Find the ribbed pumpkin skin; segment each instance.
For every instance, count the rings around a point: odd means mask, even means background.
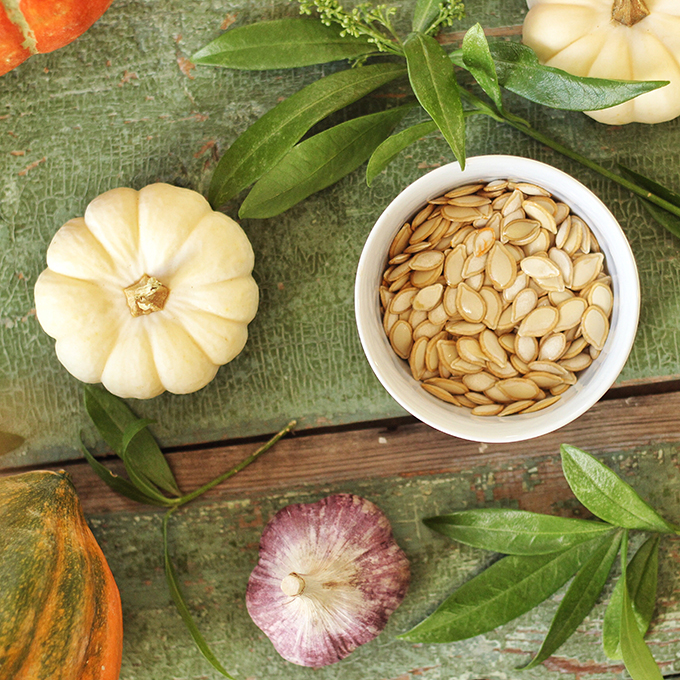
[[[38,471],[0,479],[0,680],[119,680],[122,651],[122,617],[119,593],[107,563],[85,520],[73,486],[65,473]]]

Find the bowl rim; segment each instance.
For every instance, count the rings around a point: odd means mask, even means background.
[[[407,411],[426,424],[447,434],[472,441],[495,443],[506,443],[531,439],[556,430],[574,420],[595,404],[616,380],[628,358],[636,335],[640,310],[640,286],[636,262],[626,236],[613,214],[595,194],[578,180],[559,169],[534,159],[508,155],[484,155],[468,158],[464,171],[457,162],[442,166],[424,175],[403,189],[382,212],[365,241],[357,268],[354,291],[356,325],[364,353],[377,378],[392,397]],[[498,427],[498,419],[472,415],[465,409],[470,426],[461,426],[458,409],[444,418],[433,397],[422,390],[411,376],[406,377],[416,388],[406,387],[395,362],[403,363],[390,348],[379,312],[378,294],[379,280],[375,278],[375,253],[380,252],[378,278],[382,272],[386,250],[382,242],[390,241],[407,218],[428,200],[464,183],[481,179],[487,181],[494,178],[507,178],[536,183],[561,199],[565,193],[583,197],[582,202],[569,197],[566,201],[575,215],[589,213],[586,221],[604,250],[616,250],[616,262],[606,261],[610,271],[618,271],[616,284],[612,275],[612,290],[617,289],[623,304],[615,304],[610,321],[616,312],[616,333],[610,332],[604,349],[595,363],[597,370],[587,385],[582,384],[571,398],[538,412],[513,416],[513,420],[502,419],[503,423],[513,423],[508,427]],[[551,187],[558,182],[565,182],[565,192]],[[383,354],[386,342],[392,356]],[[598,218],[597,224],[593,223],[592,215]]]

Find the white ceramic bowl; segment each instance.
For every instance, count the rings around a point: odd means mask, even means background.
[[[464,172],[456,162],[437,169],[420,178],[401,192],[383,212],[368,237],[359,262],[355,286],[355,311],[358,330],[365,354],[378,379],[400,405],[420,420],[447,434],[474,441],[489,442],[510,442],[530,439],[558,429],[580,416],[597,401],[615,381],[626,361],[634,341],[639,317],[640,295],[638,273],[630,246],[616,219],[603,203],[583,184],[558,169],[534,160],[514,156],[492,155],[468,158]],[[430,199],[441,195],[459,185],[493,179],[510,179],[534,183],[547,189],[587,223],[599,242],[612,283],[614,302],[607,341],[599,356],[588,369],[579,373],[577,383],[564,393],[560,401],[541,411],[504,417],[484,417],[472,415],[469,410],[445,403],[429,394],[412,378],[408,365],[395,354],[383,330],[378,291],[390,244],[400,227]]]

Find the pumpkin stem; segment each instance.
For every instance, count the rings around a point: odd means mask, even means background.
[[[612,18],[622,24],[626,26],[630,27],[643,19],[650,14],[650,12],[643,0],[614,0],[612,11]]]
[[[171,290],[154,277],[145,274],[136,282],[123,290],[124,291],[131,314],[134,317],[150,314],[163,309]]]
[[[280,586],[285,595],[292,597],[300,596],[303,592],[306,584],[304,579],[298,573],[292,572],[282,579]]]

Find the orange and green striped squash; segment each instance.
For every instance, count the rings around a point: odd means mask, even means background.
[[[123,632],[119,592],[104,556],[86,522],[75,489],[64,472],[36,471],[0,479],[0,680],[119,680]]]

